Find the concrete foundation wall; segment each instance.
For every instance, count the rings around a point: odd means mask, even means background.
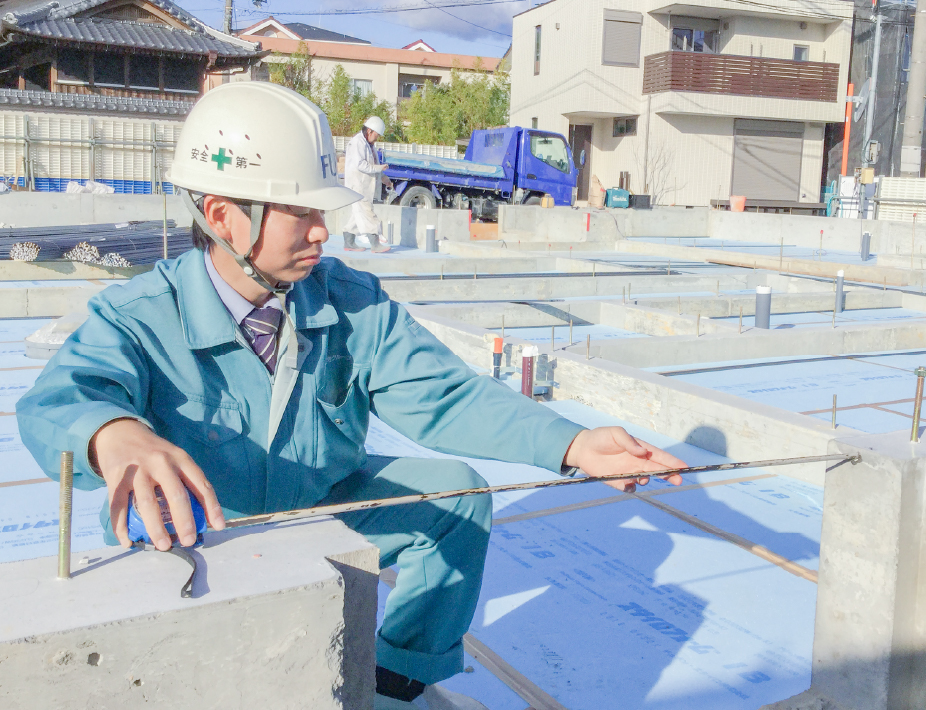
[[[538,377],[548,377],[551,368],[556,385],[553,389],[553,399],[574,399],[595,409],[716,453],[745,460],[823,454],[836,433],[827,423],[802,416],[595,357],[585,361],[584,345],[568,350],[558,350],[551,359],[548,346],[541,346]],[[430,315],[428,307],[413,307],[409,310],[419,322],[459,356],[470,363],[491,363],[491,333]],[[788,475],[820,485],[823,481],[824,464],[805,464],[789,468]],[[504,365],[515,364],[520,347],[529,343],[508,337]],[[856,434],[853,430],[840,427],[839,435]]]
[[[180,558],[156,552],[127,552],[117,547],[80,554],[94,561],[87,567],[71,563],[77,573],[69,580],[54,579],[55,559],[43,558],[0,565],[0,585],[4,606],[0,630],[0,706],[7,710],[30,710],[34,708],[119,710],[160,707],[176,710],[279,708],[285,710],[310,707],[325,710],[372,710],[375,659],[374,642],[379,551],[338,521],[318,520],[208,534],[206,547],[191,552],[201,565],[191,599],[181,599],[179,591],[190,570]]]
[[[383,234],[387,234],[387,222],[392,222],[394,231],[394,243],[403,246],[424,249],[426,244],[426,229],[428,225],[435,225],[437,240],[462,241],[470,241],[470,214],[468,210],[441,209],[430,210],[394,205],[374,204],[374,211],[383,223]],[[328,229],[332,234],[342,234],[344,226],[349,221],[351,206],[327,212],[325,216]]]
[[[133,221],[162,220],[164,216],[164,197],[160,195],[140,195],[65,193],[11,192],[0,195],[0,220],[6,227],[36,227],[115,223]],[[168,195],[166,200],[167,218],[175,220],[178,226],[190,226],[192,218],[178,196]]]
[[[625,339],[617,341],[599,341],[592,344],[592,355],[624,365],[641,368],[656,367],[671,367],[737,360],[764,359],[775,357],[823,357],[836,354],[850,354],[926,348],[926,333],[920,324],[904,324],[876,323],[853,326],[842,325],[835,329],[819,328],[811,330],[766,330],[751,328],[738,335],[735,325],[728,329],[717,328],[710,333],[702,317],[702,337],[694,338],[688,335],[663,336],[655,345],[651,340]],[[655,323],[648,326],[651,330],[656,330]]]
[[[766,710],[917,710],[926,707],[926,531],[926,444],[911,445],[908,432],[884,435],[855,437],[830,442],[830,452],[862,455],[858,465],[844,464],[829,471],[826,478],[813,655],[812,687],[797,697],[767,706]]]

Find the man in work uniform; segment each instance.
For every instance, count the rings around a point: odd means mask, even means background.
[[[100,514],[108,542],[128,545],[126,517],[130,492],[157,549],[172,545],[159,515],[155,487],[166,497],[181,545],[193,545],[196,536],[187,489],[203,504],[210,526],[221,531],[226,518],[333,503],[483,486],[486,482],[460,460],[366,457],[364,445],[371,413],[420,444],[446,453],[532,464],[557,472],[576,466],[591,474],[664,470],[684,463],[615,427],[586,430],[489,378],[477,376],[385,294],[375,276],[351,270],[337,260],[320,258],[327,235],[323,213],[353,203],[359,196],[337,183],[335,151],[325,115],[312,103],[288,89],[261,81],[225,84],[207,93],[190,112],[178,143],[171,178],[194,216],[196,248],[90,300],[88,321],[70,337],[16,407],[22,439],[47,474],[55,478],[59,451],[74,451],[74,485],[82,490],[108,486],[109,503]],[[448,693],[432,685],[462,670],[462,642],[476,608],[491,524],[491,499],[482,495],[344,514],[340,520],[379,547],[382,565],[400,569],[377,638],[377,710],[438,707]],[[457,708],[482,708],[477,702],[457,697]]]
[[[375,142],[385,131],[385,123],[380,117],[372,116],[366,120],[360,132],[353,137],[348,144],[345,156],[345,186],[362,195],[362,199],[352,205],[351,216],[343,230],[345,251],[363,251],[367,246],[363,243],[367,240],[373,253],[389,252],[389,246],[383,243],[382,234],[382,223],[373,210],[373,200],[378,198],[381,182],[391,186],[391,181],[383,173],[387,165],[379,163],[374,146]],[[358,234],[362,241],[357,242]]]

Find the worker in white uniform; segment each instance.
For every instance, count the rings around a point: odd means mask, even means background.
[[[345,157],[345,186],[362,195],[363,199],[351,205],[351,215],[343,231],[345,251],[364,251],[368,243],[373,253],[389,252],[390,248],[384,241],[382,235],[382,222],[373,211],[373,200],[378,197],[381,185],[393,186],[390,179],[382,173],[388,165],[380,163],[373,146],[375,142],[385,131],[385,122],[377,116],[372,116],[366,120],[360,132],[353,137],[348,144]]]

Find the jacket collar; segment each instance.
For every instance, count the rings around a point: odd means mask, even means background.
[[[186,345],[191,349],[205,349],[236,341],[238,328],[215,289],[207,272],[200,250],[192,250],[179,257],[174,264],[174,282]],[[294,285],[287,302],[290,314],[297,329],[301,330],[321,328],[336,324],[340,318],[328,299],[327,270],[324,260],[306,279]]]

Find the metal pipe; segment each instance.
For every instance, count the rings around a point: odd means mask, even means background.
[[[914,444],[919,442],[919,428],[921,413],[922,401],[924,385],[924,378],[926,378],[926,367],[919,366],[914,372],[917,377],[917,382],[916,393],[914,401],[914,408],[912,429],[911,436],[911,440]]]
[[[768,286],[757,286],[756,291],[755,322],[755,328],[770,329],[770,324],[771,296],[772,289]]]
[[[587,334],[586,351],[586,360],[590,360],[590,334]]]
[[[556,350],[555,349],[555,325],[551,327],[551,352]]]
[[[700,337],[700,323],[701,315],[699,312],[696,317],[696,337]]]
[[[844,309],[844,302],[845,298],[844,293],[844,271],[842,270],[837,271],[837,276],[835,284],[835,312],[841,313]]]
[[[504,313],[501,317],[501,336],[504,340],[505,336],[505,318]]]
[[[735,470],[747,468],[764,468],[832,461],[859,463],[862,459],[861,455],[830,454],[826,455],[727,463],[676,469],[669,469],[643,474],[638,472],[569,478],[565,477],[552,480],[427,493],[423,493],[389,498],[319,506],[296,510],[250,516],[226,521],[226,529],[257,525],[261,525],[364,510],[473,495],[576,485],[614,480],[624,480],[644,477],[651,478],[676,474],[687,475],[706,472]]]
[[[835,429],[837,428],[836,420],[837,412],[837,395],[835,394],[833,395],[832,412],[832,428]]]
[[[573,320],[574,319],[570,318],[569,323],[569,344],[570,348],[573,343]]]
[[[394,245],[394,224],[390,221],[388,221],[386,226],[387,238],[387,243],[390,245]]]
[[[69,579],[71,575],[70,571],[72,504],[73,488],[73,451],[65,451],[61,453],[59,491],[59,532],[58,569],[57,578],[62,579]]]
[[[426,225],[426,253],[434,253],[438,251],[436,240],[436,229],[434,225]]]
[[[743,308],[744,307],[740,306],[739,319],[739,334],[742,334],[743,311]]]

